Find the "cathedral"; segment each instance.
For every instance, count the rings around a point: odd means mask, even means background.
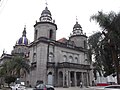
[[[77,20],[74,26],[73,24],[73,29],[71,34],[69,37],[69,39],[63,38],[56,40],[57,24],[55,24],[55,20],[52,19],[52,15],[50,11],[47,6],[46,6],[44,10],[43,10],[38,22],[37,20],[34,26],[34,40],[30,43],[26,36],[26,28],[25,26],[22,35],[17,41],[11,53],[11,55],[4,53],[2,55],[0,60],[2,61],[7,58],[10,58],[12,55],[17,54],[21,54],[26,55],[29,61],[30,67],[30,73],[22,80],[25,80],[26,84],[30,85],[33,87],[35,86],[37,81],[40,80],[41,80],[46,84],[52,85],[58,87],[71,87],[80,86],[80,82],[82,82],[84,86],[88,86],[92,84],[92,75],[91,64],[86,60],[88,59],[87,56],[88,51],[87,44],[87,37],[85,33],[84,34],[81,25],[80,25]]]

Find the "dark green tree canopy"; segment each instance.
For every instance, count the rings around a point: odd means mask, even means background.
[[[95,20],[99,25],[102,29],[101,33],[102,37],[101,35],[102,38],[101,39],[97,32],[96,34],[90,36],[88,40],[89,46],[92,54],[94,54],[95,58],[94,57],[95,61],[95,63],[96,65],[94,66],[98,66],[94,68],[98,68],[97,67],[100,66],[100,68],[103,72],[104,76],[106,76],[117,73],[116,75],[118,76],[118,74],[120,71],[119,65],[120,47],[120,13],[116,14],[116,13],[112,11],[109,13],[103,13],[102,11],[98,11],[98,13],[92,16],[91,16],[90,20]],[[97,70],[98,70],[98,69],[94,69]]]
[[[20,55],[15,55],[17,56],[13,56],[12,59],[8,60],[7,60],[1,65],[0,70],[0,77],[3,77],[4,78],[6,83],[11,84],[9,83],[16,81],[14,79],[18,78],[19,76],[19,79],[22,75],[30,72],[30,66],[27,59],[24,57]]]

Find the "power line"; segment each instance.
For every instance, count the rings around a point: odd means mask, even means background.
[[[0,15],[5,7],[5,5],[6,5],[8,0],[0,0]]]

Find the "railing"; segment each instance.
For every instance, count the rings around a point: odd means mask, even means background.
[[[70,68],[79,69],[90,70],[90,68],[91,70],[90,65],[86,65],[73,63],[66,62],[58,63],[56,67],[55,62],[47,62],[47,67],[55,68],[53,67],[62,68]]]
[[[50,67],[53,68],[55,67],[55,62],[47,62],[47,67],[50,68]]]

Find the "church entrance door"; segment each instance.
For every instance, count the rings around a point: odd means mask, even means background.
[[[48,85],[53,85],[53,76],[51,72],[49,72],[48,75]]]

